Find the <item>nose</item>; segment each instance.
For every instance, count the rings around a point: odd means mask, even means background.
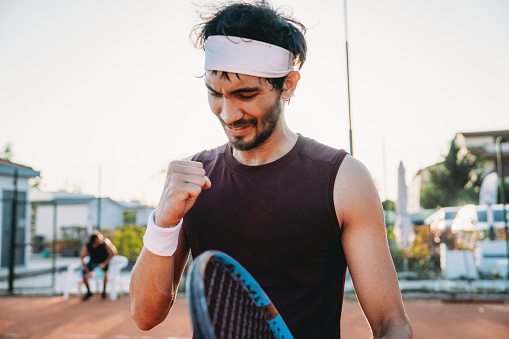
[[[234,123],[234,122],[239,120],[243,117],[243,113],[241,109],[235,103],[230,100],[226,98],[224,98],[222,103],[221,108],[220,116],[224,123],[229,124]]]

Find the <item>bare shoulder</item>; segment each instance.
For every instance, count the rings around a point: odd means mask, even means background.
[[[354,219],[359,215],[367,212],[371,213],[381,208],[381,202],[371,174],[365,165],[360,161],[348,155],[343,161],[339,169],[335,180],[334,193],[334,203],[338,220],[341,225],[345,225]]]
[[[371,184],[373,180],[371,175],[368,169],[362,162],[355,158],[349,155],[347,155],[344,159],[338,171],[336,179],[336,185],[340,185],[339,188],[346,188],[350,186],[354,186],[361,185],[367,183]]]
[[[107,246],[107,247],[111,249],[116,256],[118,253],[118,252],[115,245],[113,244],[109,238],[105,238],[104,241]]]

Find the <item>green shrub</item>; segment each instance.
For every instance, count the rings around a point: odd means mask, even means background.
[[[412,247],[408,249],[407,253],[408,265],[408,270],[417,274],[417,277],[421,279],[434,278],[440,274],[440,257],[433,240],[429,227],[425,226],[413,226],[416,236]],[[404,250],[397,247],[396,240],[393,231],[393,227],[387,227],[387,235],[390,251],[396,271],[400,272],[404,271]]]
[[[124,225],[111,231],[113,234],[110,239],[117,249],[119,255],[122,255],[126,257],[131,261],[136,261],[142,249],[143,245],[143,236],[147,227],[141,226],[131,225]]]
[[[62,238],[61,236],[61,246],[71,248],[79,248],[87,242],[87,238],[88,236],[86,227],[78,226],[63,226],[61,229]]]

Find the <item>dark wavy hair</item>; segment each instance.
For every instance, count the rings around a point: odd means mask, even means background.
[[[89,247],[93,246],[95,242],[98,237],[96,234],[92,234],[89,238],[87,245]]]
[[[88,241],[87,243],[87,247],[89,246],[93,246],[94,242],[95,244],[96,239],[99,239],[102,243],[103,239],[103,235],[98,231],[93,232],[95,233],[89,235]]]
[[[206,7],[214,12],[211,14],[201,14],[202,23],[196,25],[193,31],[194,35],[194,43],[196,47],[205,50],[205,44],[209,36],[216,35],[233,36],[260,41],[279,46],[288,50],[294,54],[294,66],[300,70],[306,59],[307,47],[304,36],[306,29],[304,25],[294,18],[289,15],[283,14],[282,9],[274,10],[266,0],[260,0],[252,2],[247,2],[241,1],[229,2],[225,5],[220,6],[214,5]],[[267,78],[268,83],[281,92],[285,77],[279,78]],[[223,76],[228,77],[223,71]]]

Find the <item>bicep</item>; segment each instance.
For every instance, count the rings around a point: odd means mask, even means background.
[[[106,241],[106,245],[105,247],[107,251],[109,256],[111,257],[115,255],[115,251],[112,249],[114,248],[112,242],[107,239],[109,241]]]
[[[365,315],[372,328],[376,328],[390,320],[401,317],[404,313],[398,281],[388,247],[382,205],[375,185],[367,169],[355,159],[348,157],[340,169],[336,181],[334,198],[337,214],[342,228],[342,244],[348,266],[357,297]]]

